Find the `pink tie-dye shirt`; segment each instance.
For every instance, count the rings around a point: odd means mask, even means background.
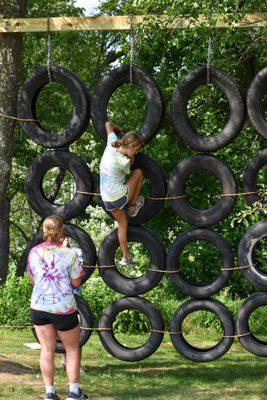
[[[52,244],[48,242],[44,242],[31,249],[28,257],[27,268],[29,275],[33,278],[34,282],[33,290],[31,300],[31,308],[57,314],[66,314],[74,312],[77,308],[70,279],[75,279],[83,276],[83,270],[80,264],[77,253],[73,250],[60,244]]]

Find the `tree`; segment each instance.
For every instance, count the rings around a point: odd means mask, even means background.
[[[0,257],[1,263],[0,274],[0,278],[3,282],[6,277],[8,269],[9,251],[9,219],[10,199],[7,192],[11,174],[11,169],[13,146],[13,138],[15,127],[15,121],[8,118],[2,118],[0,121]],[[16,105],[18,89],[20,62],[21,36],[16,34],[2,34],[0,40],[0,110],[2,114],[12,116],[16,115]],[[0,7],[0,15],[6,18],[14,18],[24,16],[26,9],[26,0],[1,0]]]

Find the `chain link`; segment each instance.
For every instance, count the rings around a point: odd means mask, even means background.
[[[49,82],[52,82],[51,65],[51,43],[50,26],[50,16],[48,16],[47,19],[47,35],[46,46],[47,64],[47,70],[48,74]]]
[[[131,15],[129,16],[130,22],[130,45],[131,43],[130,50],[130,83],[133,83],[133,73],[134,63],[136,42],[136,36],[133,30],[133,15]]]

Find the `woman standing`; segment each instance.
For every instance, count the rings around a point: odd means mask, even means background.
[[[59,337],[63,344],[66,351],[67,367],[67,372],[69,383],[69,391],[67,400],[78,399],[88,399],[87,395],[83,394],[79,386],[80,360],[79,340],[80,336],[80,331],[77,308],[73,292],[73,288],[80,286],[83,273],[76,252],[69,248],[62,245],[63,233],[63,222],[60,216],[53,215],[46,218],[43,224],[44,242],[34,247],[29,254],[27,268],[31,280],[33,284],[33,290],[31,300],[31,319],[41,346],[40,367],[46,388],[46,395],[45,399],[58,399],[55,389],[54,382],[54,373],[55,369],[54,358],[57,336]]]

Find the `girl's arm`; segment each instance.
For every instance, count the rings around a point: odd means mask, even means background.
[[[113,133],[117,134],[120,138],[122,136],[123,132],[119,127],[111,122],[107,121],[105,124],[105,126],[107,134],[115,132]]]

